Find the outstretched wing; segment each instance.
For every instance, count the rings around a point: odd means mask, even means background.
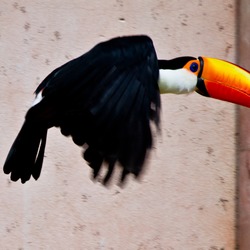
[[[59,126],[63,135],[71,135],[75,143],[79,145],[87,144],[88,147],[84,154],[84,158],[88,161],[90,166],[94,169],[94,177],[96,177],[104,161],[110,165],[105,181],[109,180],[114,166],[117,160],[124,169],[122,179],[130,172],[137,176],[141,170],[148,150],[152,145],[152,138],[150,126],[150,119],[158,125],[159,121],[160,99],[158,84],[159,71],[157,57],[151,39],[146,36],[132,36],[115,38],[97,45],[91,50],[80,57],[69,62],[52,72],[37,88],[36,94],[42,91],[43,99],[27,113],[26,119],[37,119],[45,121],[48,127]]]

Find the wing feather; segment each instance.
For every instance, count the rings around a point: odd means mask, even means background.
[[[39,112],[29,112],[32,119],[39,113],[39,119],[47,119],[49,126],[59,126],[64,135],[71,135],[75,143],[79,145],[86,143],[89,147],[83,156],[94,170],[94,176],[97,176],[103,161],[109,162],[110,168],[105,180],[106,182],[112,174],[115,161],[119,161],[124,169],[122,179],[127,173],[140,174],[147,152],[152,146],[152,138],[150,124],[150,120],[154,121],[157,126],[159,124],[160,98],[158,83],[159,74],[157,57],[151,39],[146,36],[133,36],[116,38],[99,44],[82,56],[73,60],[53,71],[41,84],[36,90],[36,94],[42,90],[43,100],[32,108]]]

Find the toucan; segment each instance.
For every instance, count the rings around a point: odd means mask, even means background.
[[[35,91],[35,100],[26,114],[24,123],[10,149],[3,167],[4,173],[9,174],[12,181],[16,181],[20,179],[23,184],[32,177],[37,181],[41,172],[45,150],[47,130],[52,127],[59,127],[63,135],[72,137],[74,143],[84,148],[83,156],[93,170],[93,178],[97,177],[103,165],[107,166],[106,174],[103,178],[103,184],[108,182],[116,165],[122,168],[120,180],[124,181],[129,172],[136,177],[142,172],[146,157],[153,144],[152,133],[152,125],[159,129],[161,104],[160,95],[166,93],[182,94],[196,92],[204,96],[231,102],[250,107],[250,72],[234,64],[222,60],[205,57],[180,57],[170,60],[159,60],[157,56],[151,37],[144,35],[118,37],[99,43],[86,53],[54,70],[42,81]]]

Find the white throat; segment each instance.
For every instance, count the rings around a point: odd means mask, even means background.
[[[160,69],[159,81],[158,82],[161,94],[166,93],[183,94],[192,92],[195,90],[197,82],[197,76],[191,72],[184,68],[180,69],[173,70],[167,69]]]

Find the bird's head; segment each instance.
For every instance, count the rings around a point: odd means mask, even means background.
[[[250,107],[250,72],[236,65],[226,61],[218,59],[205,57],[193,58],[195,57],[180,57],[167,61],[163,60],[159,60],[160,75],[159,84],[161,93],[188,93],[194,91],[204,96],[226,101],[245,106]]]

